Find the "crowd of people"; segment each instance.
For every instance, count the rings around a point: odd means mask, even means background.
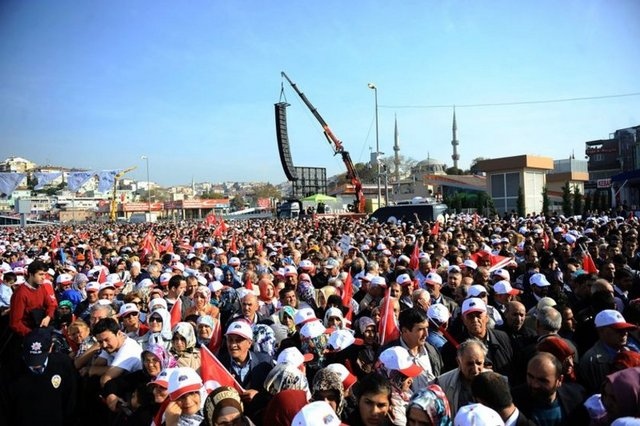
[[[426,223],[414,218],[405,222],[379,223],[350,218],[310,217],[298,220],[200,221],[147,224],[92,224],[63,227],[1,228],[0,233],[0,423],[10,425],[369,425],[640,425],[640,223],[633,217],[599,214],[580,217],[529,215],[485,218],[476,214],[448,216],[444,222]]]

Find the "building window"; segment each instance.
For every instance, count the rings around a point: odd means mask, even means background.
[[[520,173],[516,172],[508,173],[491,175],[491,194],[497,211],[502,213],[517,209],[517,202],[518,192],[520,185]]]

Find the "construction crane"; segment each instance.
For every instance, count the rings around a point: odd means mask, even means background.
[[[110,211],[109,218],[111,222],[115,222],[117,219],[117,202],[116,198],[118,181],[126,174],[136,169],[138,167],[134,166],[123,170],[116,174],[114,180],[112,194],[110,202]]]
[[[281,72],[282,77],[284,77],[309,109],[321,125],[325,136],[334,151],[334,155],[340,154],[347,170],[346,176],[354,187],[356,200],[353,205],[353,213],[365,213],[365,200],[361,182],[350,156],[349,152],[345,150],[341,142],[333,133],[326,122],[316,109],[307,98],[288,77],[285,72]]]

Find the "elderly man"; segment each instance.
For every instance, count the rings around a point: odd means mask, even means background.
[[[509,337],[514,353],[517,353],[527,346],[535,342],[536,334],[533,330],[524,326],[526,314],[525,306],[521,303],[517,301],[511,301],[506,304],[506,309],[503,316],[505,321],[502,325],[497,327],[497,329],[505,332]]]
[[[585,384],[588,391],[593,392],[600,390],[603,380],[611,371],[611,364],[617,353],[629,349],[627,346],[628,332],[637,328],[635,325],[626,322],[624,318],[617,310],[607,309],[600,312],[595,318],[595,324],[598,337],[598,341],[584,354],[580,360],[579,368],[582,380]]]
[[[571,383],[563,384],[562,366],[555,356],[549,353],[541,352],[533,357],[528,363],[526,384],[519,385],[513,389],[513,395],[514,403],[525,416],[537,424],[544,425],[574,425],[589,424],[589,419],[586,410],[582,404],[585,397],[584,390],[581,386]]]
[[[471,389],[471,383],[474,377],[485,371],[485,358],[487,354],[487,349],[482,342],[476,339],[468,339],[460,344],[457,349],[456,360],[458,367],[437,377],[435,382],[440,385],[446,395],[450,405],[452,413],[457,411],[457,409],[474,401]]]
[[[483,342],[488,349],[488,357],[493,366],[493,370],[504,375],[509,375],[511,371],[511,363],[513,356],[513,352],[508,335],[502,331],[488,328],[489,319],[486,305],[480,298],[468,298],[463,303],[461,311],[461,316],[464,327],[463,331],[454,336],[458,342],[460,342],[473,337]],[[456,351],[454,346],[451,342],[447,342],[442,348],[442,356],[446,371],[456,368],[455,361]]]
[[[446,306],[449,312],[455,312],[458,306],[454,300],[447,296],[441,293],[442,285],[442,279],[440,275],[435,272],[430,272],[427,276],[425,282],[427,291],[431,294],[431,304],[440,303]]]
[[[254,293],[247,293],[241,300],[241,315],[239,315],[233,320],[241,318],[245,319],[252,327],[259,322],[265,319],[263,315],[258,312],[259,308],[259,303],[257,297]]]
[[[272,359],[266,354],[253,352],[251,349],[253,342],[253,333],[251,327],[247,321],[240,319],[230,324],[225,334],[226,338],[226,351],[222,351],[219,357],[220,361],[223,365],[245,390],[241,396],[245,402],[251,401],[262,387],[266,378],[272,367]]]

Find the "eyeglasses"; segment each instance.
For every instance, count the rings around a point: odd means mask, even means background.
[[[125,315],[123,315],[123,317],[124,319],[132,317],[136,317],[138,316],[138,312],[133,312],[129,313]]]
[[[163,322],[162,318],[156,317],[152,317],[150,318],[149,319],[149,323],[153,322],[157,322],[161,323]]]
[[[138,300],[139,301],[133,301],[130,303],[136,304],[134,305],[140,306],[142,305],[142,301]]]

